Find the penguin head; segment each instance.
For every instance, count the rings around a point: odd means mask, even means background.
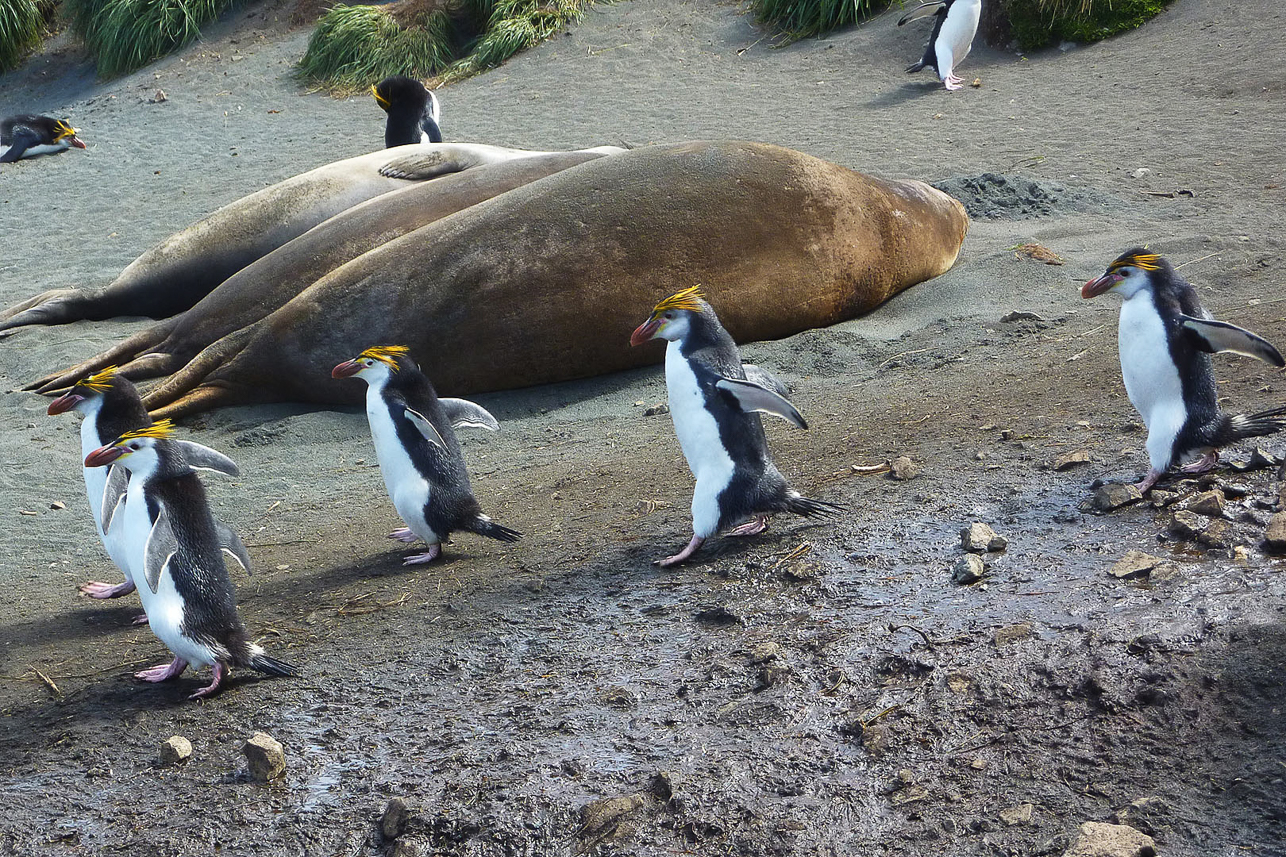
[[[1149,252],[1146,248],[1137,247],[1123,253],[1110,263],[1103,275],[1088,282],[1082,287],[1082,297],[1088,299],[1110,291],[1115,292],[1127,300],[1142,290],[1155,288],[1172,277],[1173,270],[1168,261],[1157,254]]]
[[[332,378],[360,377],[372,386],[379,386],[385,383],[395,374],[407,368],[415,369],[415,364],[408,355],[409,349],[405,346],[376,346],[365,350],[355,358],[336,365],[331,372]]]
[[[430,99],[430,93],[420,81],[401,75],[393,75],[385,78],[371,88],[372,95],[383,110],[387,113],[394,105],[407,104],[421,112]]]
[[[110,366],[78,382],[66,393],[51,402],[46,413],[56,415],[72,410],[87,416],[102,408],[105,396],[117,386],[130,384],[126,379],[117,377],[117,367]]]
[[[124,433],[111,443],[91,452],[84,460],[85,467],[93,467],[120,464],[132,473],[143,475],[150,475],[163,471],[165,463],[164,459],[168,443],[174,432],[172,420],[164,419],[151,425]]]
[[[705,302],[698,290],[700,286],[693,286],[669,297],[657,304],[648,320],[633,331],[630,342],[633,347],[656,338],[672,341],[683,341],[692,330],[694,320],[710,310],[709,304]]]
[[[56,143],[62,142],[71,147],[84,149],[87,145],[76,135],[80,132],[64,120],[55,120],[52,130],[53,132],[53,141]]]

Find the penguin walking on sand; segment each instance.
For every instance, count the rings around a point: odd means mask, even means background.
[[[767,528],[767,513],[790,512],[807,517],[832,514],[842,510],[840,506],[803,497],[788,484],[769,456],[760,413],[775,415],[800,428],[808,428],[803,416],[782,394],[781,383],[759,367],[743,366],[736,344],[720,323],[714,311],[693,286],[658,303],[649,319],[632,333],[630,344],[636,346],[657,338],[667,340],[665,372],[670,410],[675,431],[696,482],[692,505],[694,535],[686,547],[677,554],[655,561],[660,566],[674,566],[690,558],[707,538],[724,528],[743,522],[730,531],[730,535],[754,535]]]
[[[1242,439],[1272,434],[1286,428],[1286,406],[1248,415],[1227,415],[1219,409],[1210,353],[1231,352],[1259,359],[1281,368],[1286,362],[1276,348],[1258,335],[1231,324],[1214,320],[1202,307],[1195,289],[1162,257],[1143,248],[1134,248],[1117,257],[1101,276],[1084,284],[1082,297],[1088,299],[1110,291],[1123,296],[1118,333],[1119,358],[1127,394],[1147,426],[1150,472],[1135,487],[1146,493],[1171,467],[1197,457],[1180,469],[1188,474],[1211,471],[1218,463],[1219,448]]]
[[[48,414],[55,415],[74,410],[83,416],[80,432],[82,459],[126,432],[150,426],[152,421],[135,386],[112,366],[82,380],[49,404]],[[91,581],[79,586],[80,593],[95,599],[118,598],[136,590],[136,582],[131,573],[128,550],[123,535],[123,517],[120,513],[127,496],[129,471],[121,465],[83,466],[83,476],[92,517],[101,540],[111,559],[124,572],[125,580],[119,584]],[[223,456],[199,444],[177,440],[173,442],[187,449],[189,461],[194,467],[219,470],[229,461]],[[221,547],[232,555],[243,568],[249,569],[249,559],[239,538],[231,529],[216,520]],[[147,622],[144,614],[135,619],[136,623]]]
[[[80,133],[66,121],[44,116],[30,115],[14,115],[0,120],[0,163],[15,162],[19,159],[60,152],[73,147],[83,149],[87,146],[76,134]]]
[[[915,73],[926,67],[933,68],[948,90],[958,90],[963,88],[963,81],[953,71],[968,55],[979,24],[981,13],[981,0],[930,0],[910,11],[897,22],[899,27],[911,21],[931,15],[935,16],[935,23],[923,57],[917,62],[907,67],[907,73]]]
[[[453,531],[462,530],[507,542],[515,542],[522,534],[496,523],[483,513],[472,492],[463,455],[452,427],[499,428],[496,418],[480,406],[462,399],[439,398],[429,380],[408,355],[406,346],[371,347],[353,359],[334,366],[332,378],[358,377],[367,382],[366,410],[380,468],[393,505],[407,526],[391,532],[389,537],[409,544],[421,538],[428,546],[425,552],[404,557],[404,566],[431,562],[440,556],[441,544]]]
[[[173,661],[136,673],[135,678],[154,683],[177,677],[190,665],[213,667],[213,681],[188,697],[193,700],[217,692],[231,667],[249,668],[272,676],[297,676],[296,667],[265,655],[263,648],[252,642],[237,612],[234,589],[222,556],[223,540],[196,472],[198,466],[235,474],[237,465],[217,451],[172,440],[173,426],[167,419],[126,433],[85,457],[89,467],[122,466],[131,473],[123,513],[124,534],[132,572],[153,633],[176,655]]]
[[[419,81],[400,75],[394,75],[385,78],[372,88],[372,93],[377,103],[387,114],[385,138],[386,148],[409,144],[428,143],[439,143],[443,141],[440,126],[440,106],[437,96]]]

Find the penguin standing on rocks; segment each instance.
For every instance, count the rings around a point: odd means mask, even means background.
[[[155,683],[179,676],[188,665],[213,667],[213,682],[190,695],[191,700],[216,693],[231,667],[242,667],[277,676],[296,676],[297,668],[267,656],[262,648],[251,641],[237,611],[233,586],[222,556],[223,540],[196,472],[197,467],[237,474],[236,465],[220,453],[194,444],[182,444],[172,439],[173,427],[167,419],[126,433],[85,457],[86,467],[121,466],[131,472],[123,514],[123,537],[130,556],[130,566],[153,633],[176,655],[173,661],[136,673],[136,678]]]
[[[60,152],[72,147],[84,149],[87,145],[77,137],[78,131],[65,121],[44,116],[30,115],[8,116],[0,121],[0,163],[15,162],[19,159]]]
[[[428,143],[439,143],[443,141],[440,129],[440,106],[436,95],[419,81],[400,75],[393,75],[385,78],[372,88],[372,93],[379,106],[387,113],[385,139],[386,148],[409,144]]]
[[[729,535],[753,535],[767,528],[767,513],[790,512],[807,517],[837,513],[840,506],[803,497],[788,484],[771,460],[759,412],[777,416],[800,428],[808,428],[803,416],[781,393],[778,381],[759,367],[743,366],[736,344],[720,323],[713,309],[693,286],[658,303],[649,319],[632,333],[631,346],[658,338],[667,340],[665,371],[670,410],[675,431],[696,482],[692,505],[694,535],[682,552],[656,561],[661,566],[674,566],[690,558],[705,540],[723,528],[742,522]]]
[[[366,410],[381,472],[394,507],[407,526],[391,533],[389,537],[409,544],[421,538],[428,546],[425,552],[405,557],[404,565],[428,563],[439,557],[442,543],[452,531],[462,530],[507,542],[515,542],[522,534],[496,523],[483,513],[472,492],[462,452],[452,428],[468,426],[496,430],[499,424],[488,411],[467,400],[439,398],[430,382],[408,355],[406,346],[371,347],[353,359],[335,366],[331,375],[336,378],[358,377],[368,383]]]
[[[1135,487],[1146,493],[1171,467],[1194,457],[1198,459],[1180,468],[1187,473],[1207,472],[1217,465],[1219,448],[1242,439],[1272,434],[1286,427],[1286,406],[1248,415],[1227,415],[1219,409],[1210,353],[1231,352],[1259,359],[1281,368],[1286,362],[1276,348],[1258,335],[1231,324],[1214,320],[1202,307],[1195,289],[1162,257],[1143,248],[1133,248],[1116,258],[1103,275],[1084,284],[1081,297],[1088,299],[1112,290],[1124,298],[1119,320],[1118,341],[1120,363],[1127,394],[1147,426],[1150,472]]]
[[[927,66],[934,69],[948,90],[958,90],[963,88],[963,80],[954,74],[954,70],[968,55],[979,24],[981,13],[981,0],[931,0],[917,7],[897,21],[899,27],[911,21],[931,15],[935,16],[935,23],[923,57],[917,62],[907,67],[908,74],[918,72]]]

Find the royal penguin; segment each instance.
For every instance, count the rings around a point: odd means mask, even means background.
[[[1150,472],[1136,487],[1146,493],[1173,466],[1195,459],[1181,468],[1186,473],[1203,473],[1216,467],[1220,448],[1237,440],[1276,433],[1286,427],[1286,406],[1249,415],[1227,415],[1219,409],[1210,353],[1231,352],[1259,359],[1281,368],[1286,363],[1277,349],[1258,335],[1231,324],[1217,321],[1202,307],[1195,289],[1160,255],[1135,247],[1116,258],[1102,275],[1084,284],[1081,297],[1088,299],[1111,291],[1123,297],[1118,333],[1119,358],[1127,394],[1147,426]]]
[[[915,73],[926,67],[933,68],[948,90],[958,90],[963,88],[963,80],[954,74],[954,70],[968,55],[979,24],[981,13],[981,0],[931,0],[920,5],[902,17],[898,22],[899,27],[911,21],[931,15],[935,17],[934,26],[923,56],[919,61],[907,67],[907,73]]]
[[[388,148],[407,144],[430,143],[439,143],[443,140],[440,128],[440,106],[436,95],[419,81],[400,75],[394,75],[385,78],[371,88],[372,93],[377,103],[387,114],[386,122],[385,143]]]
[[[693,537],[683,551],[656,561],[659,566],[673,566],[690,558],[706,540],[720,530],[738,524],[729,535],[754,535],[766,529],[768,513],[790,512],[807,517],[837,513],[841,506],[805,498],[791,487],[770,459],[760,413],[775,415],[800,428],[808,428],[803,416],[783,395],[785,388],[769,373],[752,365],[743,366],[738,348],[696,286],[658,302],[649,319],[633,332],[630,344],[636,346],[653,339],[666,339],[665,373],[670,411],[676,435],[696,482],[692,503]]]
[[[0,121],[0,163],[14,162],[22,158],[27,158],[64,151],[69,148],[87,148],[76,134],[80,133],[66,121],[44,116],[28,115],[8,116]]]
[[[339,364],[331,371],[334,378],[358,377],[367,382],[366,409],[379,466],[394,507],[407,526],[391,532],[389,537],[409,544],[420,538],[428,545],[425,552],[404,557],[404,565],[429,563],[440,555],[441,544],[453,531],[462,530],[507,542],[515,542],[522,534],[496,523],[483,513],[473,494],[454,427],[498,429],[497,420],[482,407],[462,399],[439,398],[429,380],[409,356],[406,346],[377,346],[364,351],[354,359]]]
[[[217,692],[231,667],[248,668],[274,676],[296,676],[296,667],[265,655],[263,648],[251,641],[237,610],[233,586],[223,558],[224,538],[210,508],[196,469],[215,469],[235,475],[237,466],[224,455],[208,448],[174,441],[172,424],[166,419],[126,433],[86,456],[86,467],[121,466],[131,473],[123,511],[123,536],[133,576],[152,630],[175,656],[173,661],[134,674],[146,682],[159,682],[179,676],[188,667],[213,667],[213,681],[188,697],[194,700]]]

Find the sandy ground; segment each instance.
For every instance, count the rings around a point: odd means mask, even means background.
[[[446,138],[550,149],[726,137],[772,141],[879,175],[923,177],[959,191],[977,216],[957,267],[854,322],[744,349],[793,384],[811,431],[769,426],[776,461],[804,492],[850,508],[832,524],[780,520],[761,538],[715,542],[692,566],[660,572],[649,561],[687,541],[690,482],[667,417],[643,415],[666,394],[656,369],[482,398],[504,431],[468,434],[465,447],[484,508],[527,536],[515,547],[461,535],[441,565],[405,571],[385,533],[397,523],[376,471],[364,415],[283,406],[224,410],[188,422],[192,437],[233,455],[245,475],[206,480],[220,515],[244,534],[257,568],[236,575],[244,618],[270,651],[305,668],[299,680],[238,680],[207,704],[184,702],[198,679],[141,687],[129,673],[169,657],[148,630],[130,627],[134,598],[103,604],[76,597],[79,581],[115,578],[84,508],[75,419],[45,417],[46,400],[14,391],[0,397],[0,586],[0,854],[391,854],[374,821],[391,795],[412,807],[401,854],[1062,854],[1082,822],[1124,820],[1153,835],[1163,855],[1286,854],[1286,575],[1260,542],[1279,495],[1275,469],[1224,473],[1227,531],[1209,544],[1169,533],[1169,511],[1142,504],[1100,516],[1083,510],[1093,479],[1135,477],[1144,470],[1143,437],[1119,380],[1115,301],[1081,302],[1076,288],[1126,246],[1145,242],[1180,263],[1216,315],[1286,343],[1283,307],[1285,12],[1275,0],[1180,0],[1148,27],[1103,44],[1025,57],[978,47],[961,72],[983,86],[953,94],[900,70],[920,53],[924,31],[900,32],[888,14],[859,29],[775,50],[735,4],[634,0],[591,13],[582,25],[494,71],[441,92]],[[90,149],[0,168],[0,305],[65,284],[102,285],[149,245],[228,201],[301,170],[378,146],[383,116],[368,97],[340,100],[303,90],[289,75],[308,33],[288,28],[289,8],[268,2],[245,5],[190,50],[122,80],[98,84],[81,56],[58,43],[0,82],[0,112],[39,111],[70,117]],[[115,342],[139,323],[124,320],[25,331],[0,342],[0,386],[7,390]],[[1281,403],[1281,375],[1247,359],[1217,360],[1229,409],[1251,410]],[[984,520],[1009,539],[980,585],[952,585],[961,526]],[[259,729],[286,745],[288,773],[268,787],[248,781],[240,744]],[[1169,565],[1145,580],[1117,581],[1107,571],[1130,548],[1161,556]],[[922,475],[905,483],[852,469],[910,455]],[[177,733],[196,748],[186,766],[159,767],[159,743]],[[1043,266],[1010,249],[1034,240],[1067,261]],[[1054,460],[1079,450],[1090,463],[1057,472]],[[1005,186],[961,181],[989,171],[1009,178]],[[1039,316],[1001,323],[1015,309]]]

